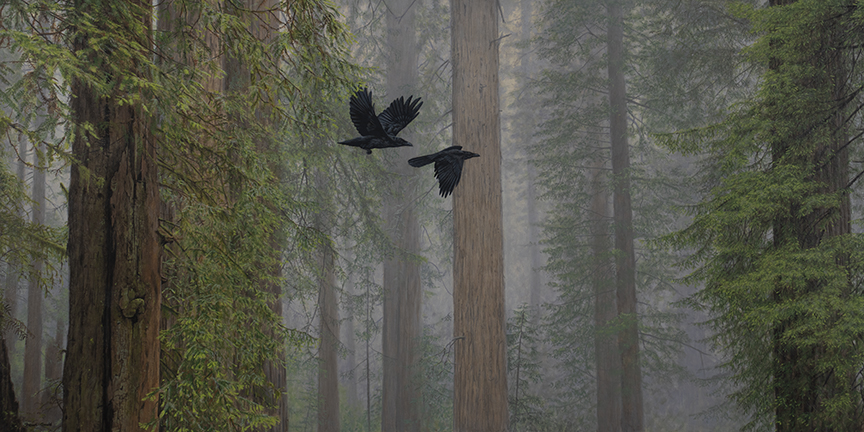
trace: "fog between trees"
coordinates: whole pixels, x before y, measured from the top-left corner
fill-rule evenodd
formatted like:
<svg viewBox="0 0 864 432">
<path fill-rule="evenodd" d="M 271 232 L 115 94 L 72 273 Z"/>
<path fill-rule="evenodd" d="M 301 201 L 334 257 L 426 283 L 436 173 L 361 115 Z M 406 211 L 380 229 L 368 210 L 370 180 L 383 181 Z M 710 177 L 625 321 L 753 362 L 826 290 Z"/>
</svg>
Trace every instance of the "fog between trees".
<svg viewBox="0 0 864 432">
<path fill-rule="evenodd" d="M 309 431 L 851 431 L 864 429 L 863 346 L 864 312 L 860 189 L 862 9 L 854 0 L 688 1 L 426 0 L 278 2 L 205 0 L 36 2 L 12 0 L 0 5 L 0 139 L 0 275 L 3 285 L 0 367 L 0 431 L 202 430 Z M 349 114 L 349 97 L 368 86 L 378 114 L 398 97 L 422 98 L 419 115 L 398 135 L 414 145 L 366 151 L 337 143 L 358 136 Z M 449 198 L 440 196 L 432 165 L 414 168 L 407 161 L 455 145 L 480 155 L 464 161 L 460 181 Z"/>
</svg>

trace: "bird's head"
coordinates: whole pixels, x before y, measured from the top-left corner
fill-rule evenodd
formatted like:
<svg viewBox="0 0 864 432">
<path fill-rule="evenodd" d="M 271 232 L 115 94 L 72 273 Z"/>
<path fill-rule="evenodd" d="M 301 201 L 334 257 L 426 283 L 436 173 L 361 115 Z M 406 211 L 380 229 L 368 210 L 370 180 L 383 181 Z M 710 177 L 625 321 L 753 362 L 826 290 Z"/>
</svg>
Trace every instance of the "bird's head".
<svg viewBox="0 0 864 432">
<path fill-rule="evenodd" d="M 468 159 L 481 156 L 479 154 L 468 151 L 463 151 L 464 155 L 464 159 Z"/>
</svg>

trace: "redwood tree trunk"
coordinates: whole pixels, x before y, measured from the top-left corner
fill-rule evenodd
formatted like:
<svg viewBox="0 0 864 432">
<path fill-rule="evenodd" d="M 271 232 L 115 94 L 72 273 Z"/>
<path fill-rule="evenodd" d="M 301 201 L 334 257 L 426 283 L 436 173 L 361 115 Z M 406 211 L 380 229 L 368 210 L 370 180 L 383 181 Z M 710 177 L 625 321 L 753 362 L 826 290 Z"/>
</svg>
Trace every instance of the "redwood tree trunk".
<svg viewBox="0 0 864 432">
<path fill-rule="evenodd" d="M 42 344 L 43 321 L 42 316 L 43 291 L 40 282 L 44 264 L 42 259 L 37 258 L 33 260 L 28 283 L 27 320 L 27 337 L 25 341 L 25 348 L 22 393 L 22 416 L 28 421 L 35 422 L 39 420 L 40 397 L 39 392 L 41 388 Z M 40 164 L 34 155 L 34 167 L 32 193 L 33 208 L 32 213 L 32 223 L 42 225 L 45 221 L 45 171 L 39 168 Z M 37 149 L 36 154 L 41 150 Z"/>
<path fill-rule="evenodd" d="M 420 327 L 421 284 L 418 265 L 410 256 L 419 253 L 420 227 L 411 202 L 416 193 L 416 170 L 403 162 L 417 155 L 416 147 L 403 147 L 393 150 L 398 154 L 391 168 L 403 180 L 395 184 L 385 199 L 385 220 L 397 251 L 394 257 L 384 261 L 383 274 L 383 337 L 382 341 L 383 361 L 382 432 L 399 432 L 420 431 L 420 394 L 415 378 Z M 416 86 L 418 54 L 415 31 L 415 3 L 407 0 L 389 2 L 386 14 L 389 50 L 387 99 L 409 95 Z M 411 141 L 411 131 L 404 131 L 405 138 Z"/>
<path fill-rule="evenodd" d="M 590 213 L 592 236 L 591 246 L 593 258 L 592 282 L 595 295 L 594 321 L 595 333 L 594 337 L 596 369 L 597 424 L 599 432 L 621 430 L 621 359 L 619 355 L 617 339 L 614 329 L 614 321 L 617 315 L 615 286 L 613 282 L 609 240 L 608 223 L 610 217 L 608 207 L 608 194 L 604 183 L 605 175 L 604 171 L 605 163 L 599 162 L 591 174 L 591 209 Z"/>
<path fill-rule="evenodd" d="M 334 269 L 334 251 L 332 246 L 328 241 L 319 246 L 318 258 L 319 286 L 318 302 L 319 316 L 319 359 L 318 382 L 318 432 L 336 432 L 340 431 L 339 410 L 338 369 L 339 320 L 336 293 L 336 281 Z M 320 198 L 324 203 L 316 221 L 316 229 L 321 232 L 326 233 L 330 232 L 331 219 L 327 213 L 327 192 L 329 185 L 325 178 L 325 173 L 317 172 L 315 182 Z"/>
<path fill-rule="evenodd" d="M 644 430 L 644 420 L 641 381 L 641 369 L 639 361 L 639 341 L 635 275 L 635 255 L 634 251 L 629 169 L 629 147 L 627 137 L 627 106 L 624 73 L 623 12 L 618 0 L 613 0 L 607 5 L 609 18 L 607 33 L 607 45 L 610 107 L 610 134 L 614 191 L 613 205 L 616 259 L 617 312 L 622 325 L 618 338 L 622 366 L 621 383 L 622 419 L 621 428 L 623 432 L 640 431 Z"/>
<path fill-rule="evenodd" d="M 508 415 L 503 260 L 503 240 L 500 136 L 499 117 L 497 1 L 491 0 L 451 0 L 451 40 L 453 76 L 453 142 L 468 151 L 479 153 L 480 157 L 466 161 L 460 183 L 453 195 L 454 253 L 454 324 L 455 350 L 454 383 L 454 432 L 502 432 L 508 429 Z"/>
<path fill-rule="evenodd" d="M 139 424 L 151 421 L 156 417 L 156 401 L 142 399 L 157 386 L 159 377 L 160 247 L 157 235 L 159 206 L 154 143 L 151 134 L 153 121 L 138 104 L 119 101 L 123 94 L 106 95 L 76 78 L 71 83 L 71 108 L 76 124 L 88 123 L 93 129 L 93 134 L 77 133 L 71 150 L 77 163 L 72 165 L 69 192 L 69 234 L 68 253 L 70 269 L 70 319 L 67 354 L 63 373 L 64 395 L 63 431 L 99 432 L 113 430 L 132 431 L 141 430 Z M 151 2 L 130 1 L 125 2 L 107 1 L 97 3 L 77 1 L 72 5 L 81 13 L 89 12 L 96 26 L 118 25 L 113 31 L 129 30 L 125 36 L 142 47 L 150 46 Z M 147 73 L 120 52 L 94 52 L 88 42 L 90 37 L 82 27 L 72 38 L 74 50 L 97 64 L 103 64 L 106 79 L 116 81 L 124 78 L 118 74 L 143 76 Z"/>
</svg>

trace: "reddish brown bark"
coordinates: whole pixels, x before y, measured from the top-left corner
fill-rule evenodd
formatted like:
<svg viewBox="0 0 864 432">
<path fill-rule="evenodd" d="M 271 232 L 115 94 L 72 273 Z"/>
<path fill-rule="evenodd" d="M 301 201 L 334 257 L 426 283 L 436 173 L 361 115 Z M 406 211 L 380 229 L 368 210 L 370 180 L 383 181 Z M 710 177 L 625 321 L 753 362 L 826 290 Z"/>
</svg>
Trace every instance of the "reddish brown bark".
<svg viewBox="0 0 864 432">
<path fill-rule="evenodd" d="M 118 101 L 123 94 L 105 95 L 79 79 L 72 79 L 70 106 L 76 124 L 90 124 L 94 133 L 76 133 L 71 152 L 78 163 L 72 165 L 69 192 L 69 213 L 70 321 L 67 352 L 63 375 L 64 393 L 63 431 L 98 432 L 112 430 L 134 431 L 155 418 L 157 402 L 143 398 L 157 386 L 159 377 L 160 247 L 157 235 L 159 203 L 151 119 L 139 105 Z M 72 6 L 81 12 L 91 11 L 94 17 L 115 25 L 120 29 L 150 29 L 151 7 L 150 2 L 130 2 L 77 3 Z M 103 62 L 107 79 L 120 80 L 122 74 L 145 76 L 139 65 L 118 55 L 110 62 Z M 105 54 L 90 51 L 84 29 L 72 37 L 74 51 L 94 58 Z M 127 36 L 141 47 L 150 47 L 147 32 L 128 31 Z M 130 7 L 119 14 L 116 8 Z"/>
<path fill-rule="evenodd" d="M 504 292 L 500 128 L 499 117 L 497 1 L 491 0 L 474 1 L 451 0 L 451 58 L 453 70 L 453 143 L 481 156 L 465 163 L 460 184 L 453 193 L 454 255 L 454 337 L 459 339 L 455 342 L 454 397 L 454 432 L 502 432 L 508 429 L 508 416 Z"/>
<path fill-rule="evenodd" d="M 319 340 L 318 403 L 318 432 L 336 432 L 340 431 L 339 412 L 338 371 L 337 363 L 339 326 L 338 307 L 335 289 L 334 252 L 330 244 L 324 244 L 320 246 L 318 257 L 319 285 L 318 307 L 319 311 Z M 324 215 L 319 215 L 318 228 L 325 227 L 329 225 Z M 317 183 L 320 191 L 325 183 L 320 178 L 323 174 L 319 173 Z"/>
</svg>

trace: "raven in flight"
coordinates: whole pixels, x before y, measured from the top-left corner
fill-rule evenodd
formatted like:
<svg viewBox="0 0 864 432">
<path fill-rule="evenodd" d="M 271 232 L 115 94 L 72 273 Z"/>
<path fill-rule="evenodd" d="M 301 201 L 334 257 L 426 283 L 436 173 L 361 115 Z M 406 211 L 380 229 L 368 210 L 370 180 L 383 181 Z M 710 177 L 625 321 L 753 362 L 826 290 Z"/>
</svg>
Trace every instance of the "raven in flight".
<svg viewBox="0 0 864 432">
<path fill-rule="evenodd" d="M 350 118 L 361 136 L 348 140 L 339 142 L 339 144 L 358 147 L 367 151 L 367 154 L 371 154 L 373 148 L 385 148 L 407 146 L 412 146 L 412 144 L 403 139 L 395 136 L 417 116 L 422 103 L 419 98 L 412 101 L 413 96 L 409 96 L 406 102 L 403 97 L 393 100 L 388 108 L 376 116 L 374 106 L 372 102 L 371 93 L 366 87 L 351 96 L 350 103 Z"/>
<path fill-rule="evenodd" d="M 434 162 L 435 177 L 439 182 L 439 192 L 442 197 L 446 197 L 451 194 L 460 181 L 464 160 L 479 156 L 479 154 L 467 151 L 462 151 L 462 146 L 453 146 L 433 154 L 412 158 L 407 162 L 413 167 L 421 167 Z"/>
</svg>

